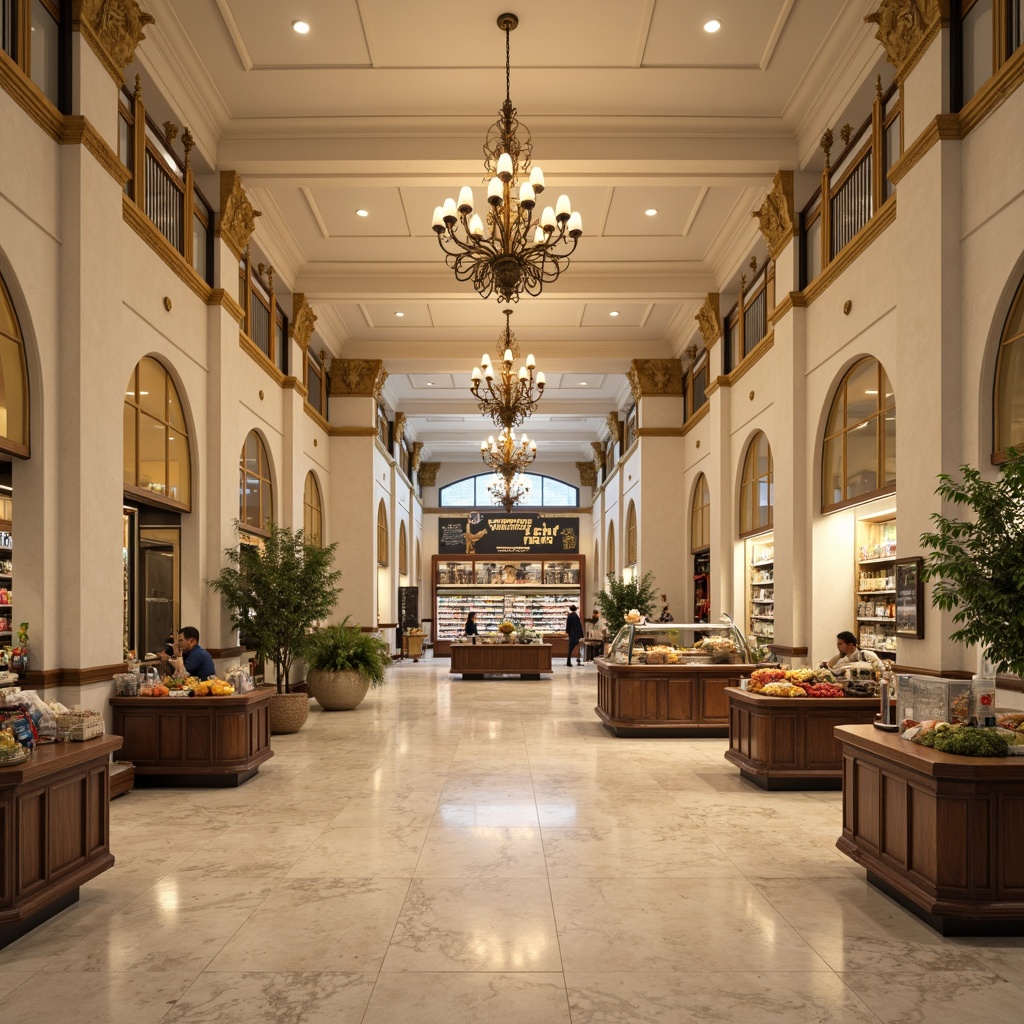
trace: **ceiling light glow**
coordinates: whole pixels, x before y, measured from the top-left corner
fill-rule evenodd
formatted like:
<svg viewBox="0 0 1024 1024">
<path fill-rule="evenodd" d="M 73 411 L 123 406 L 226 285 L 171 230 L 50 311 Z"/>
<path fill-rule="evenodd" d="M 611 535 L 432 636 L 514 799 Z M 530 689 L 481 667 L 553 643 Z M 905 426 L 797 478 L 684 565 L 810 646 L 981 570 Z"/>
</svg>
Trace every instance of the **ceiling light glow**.
<svg viewBox="0 0 1024 1024">
<path fill-rule="evenodd" d="M 711 19 L 704 24 L 704 30 L 708 33 L 715 33 L 721 29 L 721 22 L 717 19 Z"/>
<path fill-rule="evenodd" d="M 309 34 L 310 29 L 310 25 L 306 22 L 302 20 L 297 20 L 292 22 L 292 27 L 295 32 L 301 35 Z"/>
<path fill-rule="evenodd" d="M 394 315 L 398 318 L 401 318 L 405 316 L 404 312 L 400 311 L 396 311 Z"/>
<path fill-rule="evenodd" d="M 355 214 L 360 217 L 364 217 L 364 218 L 369 216 L 369 212 L 364 209 L 358 209 Z"/>
<path fill-rule="evenodd" d="M 609 314 L 610 317 L 615 317 L 619 316 L 619 311 L 611 311 Z"/>
<path fill-rule="evenodd" d="M 650 208 L 645 211 L 645 215 L 649 217 L 653 217 L 657 215 L 658 210 L 654 208 Z"/>
</svg>

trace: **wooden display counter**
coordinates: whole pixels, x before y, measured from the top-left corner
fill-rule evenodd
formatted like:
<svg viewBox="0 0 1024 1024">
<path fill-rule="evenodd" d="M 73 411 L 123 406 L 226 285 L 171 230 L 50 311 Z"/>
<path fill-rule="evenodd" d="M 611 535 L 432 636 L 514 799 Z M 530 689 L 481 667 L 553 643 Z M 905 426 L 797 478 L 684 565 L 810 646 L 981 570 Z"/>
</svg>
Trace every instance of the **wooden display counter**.
<svg viewBox="0 0 1024 1024">
<path fill-rule="evenodd" d="M 724 756 L 739 768 L 742 776 L 765 789 L 840 789 L 842 785 L 842 747 L 835 735 L 835 726 L 850 724 L 872 724 L 879 708 L 878 698 L 785 698 L 765 696 L 736 688 L 726 690 L 729 702 L 729 747 Z"/>
<path fill-rule="evenodd" d="M 109 849 L 109 755 L 121 746 L 121 737 L 111 735 L 84 742 L 57 743 L 38 746 L 30 760 L 0 770 L 0 949 L 79 900 L 79 886 L 115 864 Z"/>
<path fill-rule="evenodd" d="M 539 680 L 542 673 L 550 674 L 552 670 L 552 648 L 550 644 L 483 644 L 451 643 L 451 674 L 461 673 L 463 679 L 483 679 L 485 675 L 518 674 L 523 680 Z"/>
<path fill-rule="evenodd" d="M 114 730 L 124 737 L 122 758 L 135 764 L 135 786 L 158 785 L 224 787 L 239 786 L 257 773 L 259 765 L 271 757 L 269 711 L 272 688 L 261 688 L 248 693 L 216 697 L 110 697 L 114 715 Z"/>
<path fill-rule="evenodd" d="M 843 751 L 843 831 L 836 847 L 866 869 L 868 880 L 945 935 L 1024 935 L 1024 857 L 1020 849 L 1024 831 L 1024 758 L 975 758 L 945 754 L 864 725 L 838 727 L 835 732 Z"/>
<path fill-rule="evenodd" d="M 755 666 L 747 664 L 685 664 L 669 665 L 623 664 L 600 657 L 594 660 L 598 670 L 598 701 L 595 712 L 606 727 L 619 736 L 727 736 L 729 729 L 729 701 L 725 691 L 729 687 L 738 687 L 740 677 L 749 675 Z"/>
<path fill-rule="evenodd" d="M 542 640 L 546 644 L 552 647 L 552 659 L 567 657 L 568 647 L 568 637 L 564 634 L 544 634 Z M 434 657 L 450 657 L 452 648 L 463 641 L 436 640 L 434 644 Z"/>
</svg>

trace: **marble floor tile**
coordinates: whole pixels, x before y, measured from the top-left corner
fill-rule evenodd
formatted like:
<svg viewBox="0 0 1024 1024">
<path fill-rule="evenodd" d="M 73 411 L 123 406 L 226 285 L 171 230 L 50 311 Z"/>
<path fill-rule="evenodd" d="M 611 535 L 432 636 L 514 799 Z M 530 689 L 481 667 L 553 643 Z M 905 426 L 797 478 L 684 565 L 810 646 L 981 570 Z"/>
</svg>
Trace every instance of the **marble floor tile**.
<svg viewBox="0 0 1024 1024">
<path fill-rule="evenodd" d="M 4 969 L 0 974 L 0 997 L 3 997 L 12 992 L 22 984 L 34 977 L 34 972 L 28 971 L 19 971 Z"/>
<path fill-rule="evenodd" d="M 424 827 L 430 824 L 438 804 L 438 797 L 429 791 L 394 791 L 362 792 L 351 797 L 331 820 L 330 827 L 341 827 L 370 826 L 385 827 L 399 822 L 409 827 Z"/>
<path fill-rule="evenodd" d="M 414 879 L 385 958 L 383 972 L 420 971 L 550 972 L 562 970 L 548 884 L 544 879 L 489 878 L 464 880 Z"/>
<path fill-rule="evenodd" d="M 539 827 L 433 827 L 428 831 L 414 873 L 417 878 L 545 878 L 548 871 Z"/>
<path fill-rule="evenodd" d="M 561 974 L 500 974 L 477 972 L 458 973 L 384 973 L 379 977 L 362 1024 L 392 1024 L 402 1021 L 418 1024 L 550 1024 L 572 1024 L 564 985 Z"/>
<path fill-rule="evenodd" d="M 233 1024 L 360 1024 L 374 986 L 374 975 L 367 973 L 319 972 L 233 973 L 220 971 L 201 974 L 163 1019 L 163 1024 L 208 1024 L 212 1021 L 229 1021 Z"/>
<path fill-rule="evenodd" d="M 411 878 L 428 829 L 392 825 L 388 827 L 334 827 L 323 832 L 292 864 L 284 876 L 291 879 L 358 878 Z"/>
</svg>

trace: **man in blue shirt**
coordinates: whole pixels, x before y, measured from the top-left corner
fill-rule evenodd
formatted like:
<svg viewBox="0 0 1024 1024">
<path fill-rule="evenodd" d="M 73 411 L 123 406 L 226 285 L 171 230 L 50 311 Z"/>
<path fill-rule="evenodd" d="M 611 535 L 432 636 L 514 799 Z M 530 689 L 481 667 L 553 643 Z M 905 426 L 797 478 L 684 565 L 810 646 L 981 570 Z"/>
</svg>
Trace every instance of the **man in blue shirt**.
<svg viewBox="0 0 1024 1024">
<path fill-rule="evenodd" d="M 197 628 L 190 626 L 180 628 L 178 636 L 186 675 L 195 677 L 202 681 L 216 677 L 216 672 L 213 660 L 209 652 L 199 645 L 200 634 Z"/>
</svg>

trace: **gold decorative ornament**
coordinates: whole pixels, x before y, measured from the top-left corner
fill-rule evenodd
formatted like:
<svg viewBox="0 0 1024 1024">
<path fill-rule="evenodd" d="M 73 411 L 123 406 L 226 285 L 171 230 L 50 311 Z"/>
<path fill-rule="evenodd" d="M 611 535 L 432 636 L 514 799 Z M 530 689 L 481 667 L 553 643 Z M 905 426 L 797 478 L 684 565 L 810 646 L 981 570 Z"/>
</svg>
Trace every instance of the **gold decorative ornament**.
<svg viewBox="0 0 1024 1024">
<path fill-rule="evenodd" d="M 263 391 L 261 388 L 258 393 L 259 398 L 262 402 L 263 401 L 265 396 Z"/>
<path fill-rule="evenodd" d="M 415 441 L 411 443 L 410 464 L 411 472 L 415 473 L 419 470 L 422 450 L 424 446 L 424 442 L 420 441 Z"/>
<path fill-rule="evenodd" d="M 404 437 L 405 432 L 407 425 L 407 415 L 403 412 L 396 412 L 393 427 L 393 434 L 395 445 L 400 446 Z"/>
<path fill-rule="evenodd" d="M 190 165 L 190 154 L 195 145 L 195 140 L 190 130 L 187 126 L 183 131 L 182 136 L 182 140 L 185 157 L 185 165 L 187 169 Z"/>
<path fill-rule="evenodd" d="M 422 487 L 432 487 L 436 485 L 437 474 L 441 464 L 440 462 L 421 462 L 418 471 L 418 480 Z"/>
<path fill-rule="evenodd" d="M 692 366 L 696 360 L 698 348 L 695 342 L 691 341 L 689 345 L 685 348 L 685 353 L 688 357 Z M 708 301 L 714 298 L 714 309 L 713 314 L 715 318 L 713 326 L 717 325 L 718 334 L 720 335 L 720 326 L 717 321 L 718 294 L 716 292 L 713 296 L 709 293 L 705 305 L 707 305 Z M 700 325 L 704 307 L 702 309 L 695 318 Z M 708 325 L 708 322 L 700 328 L 704 335 L 704 326 Z M 711 339 L 712 344 L 718 335 L 714 335 Z"/>
<path fill-rule="evenodd" d="M 621 423 L 619 419 L 617 410 L 613 410 L 607 414 L 606 420 L 610 435 L 610 442 L 613 446 L 621 440 Z"/>
<path fill-rule="evenodd" d="M 515 431 L 504 426 L 496 439 L 493 435 L 481 442 L 480 451 L 482 461 L 501 478 L 509 480 L 523 472 L 536 459 L 537 447 L 536 442 L 529 440 L 525 432 L 517 442 Z"/>
<path fill-rule="evenodd" d="M 172 307 L 172 301 L 169 296 L 165 296 L 163 300 L 163 304 L 166 311 L 171 311 Z"/>
<path fill-rule="evenodd" d="M 788 170 L 781 170 L 775 173 L 772 188 L 765 198 L 760 208 L 751 215 L 758 219 L 761 232 L 766 241 L 771 258 L 776 261 L 788 242 L 794 237 L 795 229 L 794 204 L 794 173 Z"/>
<path fill-rule="evenodd" d="M 605 458 L 605 443 L 599 439 L 598 441 L 592 441 L 591 446 L 594 452 L 595 462 L 596 465 L 603 465 Z"/>
<path fill-rule="evenodd" d="M 758 267 L 758 263 L 757 259 L 756 254 L 752 254 L 748 264 L 753 274 L 757 275 L 756 274 Z"/>
<path fill-rule="evenodd" d="M 827 170 L 830 166 L 830 154 L 834 139 L 833 134 L 830 128 L 826 128 L 821 139 L 820 144 L 825 156 L 825 167 Z"/>
<path fill-rule="evenodd" d="M 581 486 L 588 487 L 592 487 L 596 486 L 597 478 L 597 470 L 594 461 L 585 461 L 583 462 L 576 462 L 575 466 L 579 474 Z"/>
<path fill-rule="evenodd" d="M 674 359 L 634 359 L 629 370 L 631 386 L 636 383 L 636 397 L 649 396 L 670 396 L 681 395 L 685 392 L 681 361 Z"/>
<path fill-rule="evenodd" d="M 485 298 L 495 295 L 500 303 L 517 302 L 522 294 L 538 296 L 545 284 L 553 283 L 566 268 L 583 232 L 580 214 L 572 211 L 568 196 L 560 195 L 554 208 L 545 207 L 538 218 L 534 216 L 538 198 L 546 187 L 540 167 L 531 167 L 532 145 L 529 130 L 519 122 L 510 99 L 510 32 L 518 26 L 518 16 L 506 12 L 497 19 L 498 26 L 505 34 L 506 97 L 497 120 L 489 130 L 484 146 L 485 183 L 489 180 L 485 214 L 474 213 L 472 188 L 463 185 L 457 202 L 450 197 L 435 209 L 432 226 L 448 264 L 459 281 L 470 281 L 478 294 Z"/>
<path fill-rule="evenodd" d="M 235 256 L 240 259 L 255 229 L 255 219 L 261 216 L 261 212 L 253 208 L 243 188 L 240 176 L 234 171 L 221 171 L 221 179 L 220 212 L 217 230 L 217 234 L 224 239 Z"/>
<path fill-rule="evenodd" d="M 498 344 L 500 380 L 496 381 L 494 368 L 487 353 L 483 355 L 480 366 L 474 366 L 471 375 L 471 392 L 481 412 L 490 417 L 495 425 L 508 429 L 521 424 L 535 411 L 546 384 L 543 372 L 534 373 L 536 362 L 531 353 L 516 375 L 513 370 L 514 361 L 520 354 L 516 339 L 510 328 L 511 309 L 505 309 L 506 324 Z"/>
<path fill-rule="evenodd" d="M 292 337 L 303 350 L 307 351 L 318 318 L 307 301 L 304 293 L 294 293 L 293 298 L 293 314 L 290 332 Z"/>
<path fill-rule="evenodd" d="M 142 11 L 136 0 L 77 0 L 73 13 L 80 29 L 94 48 L 99 47 L 110 71 L 116 71 L 117 75 L 134 60 L 136 47 L 145 39 L 144 28 L 155 23 L 155 17 Z"/>
<path fill-rule="evenodd" d="M 329 393 L 334 396 L 365 397 L 374 397 L 379 403 L 383 386 L 388 376 L 382 360 L 352 359 L 334 358 L 331 363 L 329 374 Z"/>
<path fill-rule="evenodd" d="M 695 448 L 699 449 L 701 443 L 699 439 L 697 439 L 695 443 Z"/>
<path fill-rule="evenodd" d="M 943 15 L 943 6 L 940 0 L 883 0 L 876 11 L 865 16 L 864 21 L 878 25 L 875 35 L 885 50 L 888 62 L 900 72 L 907 71 L 924 47 L 938 29 Z"/>
<path fill-rule="evenodd" d="M 755 393 L 752 389 L 749 393 L 748 397 L 752 402 L 755 396 Z"/>
<path fill-rule="evenodd" d="M 848 315 L 851 311 L 852 307 L 852 300 L 847 299 L 843 306 L 843 311 L 844 315 Z"/>
<path fill-rule="evenodd" d="M 853 126 L 848 122 L 841 127 L 840 136 L 844 146 L 848 146 L 853 130 Z"/>
<path fill-rule="evenodd" d="M 318 439 L 314 438 L 313 441 L 314 448 L 318 446 Z"/>
<path fill-rule="evenodd" d="M 178 126 L 173 122 L 167 119 L 162 126 L 164 129 L 165 135 L 169 143 L 173 143 L 178 134 Z"/>
<path fill-rule="evenodd" d="M 642 394 L 640 382 L 635 368 L 632 365 L 627 372 L 627 378 L 630 388 L 633 401 L 638 402 Z"/>
</svg>

